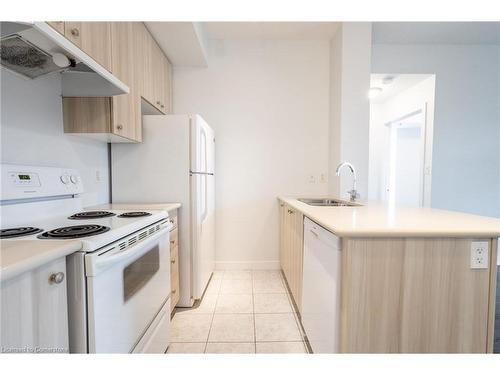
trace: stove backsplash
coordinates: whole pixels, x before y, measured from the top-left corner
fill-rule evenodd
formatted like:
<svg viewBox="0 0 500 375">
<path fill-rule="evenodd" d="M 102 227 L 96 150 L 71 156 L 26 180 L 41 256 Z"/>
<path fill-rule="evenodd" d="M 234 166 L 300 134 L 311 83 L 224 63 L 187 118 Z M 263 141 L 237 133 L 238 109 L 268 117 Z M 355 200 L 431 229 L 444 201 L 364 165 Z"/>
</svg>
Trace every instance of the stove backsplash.
<svg viewBox="0 0 500 375">
<path fill-rule="evenodd" d="M 1 68 L 0 74 L 1 90 L 1 163 L 28 164 L 46 166 L 54 166 L 74 168 L 80 171 L 85 191 L 82 202 L 86 206 L 109 202 L 109 152 L 107 144 L 74 135 L 64 134 L 61 95 L 61 81 L 59 73 L 33 80 L 24 80 Z"/>
</svg>

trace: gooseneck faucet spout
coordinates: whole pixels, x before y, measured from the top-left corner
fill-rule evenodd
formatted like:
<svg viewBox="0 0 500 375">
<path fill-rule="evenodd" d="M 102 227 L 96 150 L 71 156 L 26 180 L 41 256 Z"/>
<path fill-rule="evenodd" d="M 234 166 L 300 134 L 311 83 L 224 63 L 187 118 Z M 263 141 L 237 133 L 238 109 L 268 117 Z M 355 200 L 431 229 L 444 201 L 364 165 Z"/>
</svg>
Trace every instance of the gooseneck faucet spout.
<svg viewBox="0 0 500 375">
<path fill-rule="evenodd" d="M 336 171 L 336 175 L 340 177 L 340 172 L 343 167 L 348 167 L 352 173 L 353 175 L 353 185 L 352 190 L 348 191 L 350 198 L 351 201 L 355 201 L 359 196 L 356 189 L 356 172 L 354 167 L 351 163 L 347 162 L 342 162 L 337 166 Z"/>
</svg>

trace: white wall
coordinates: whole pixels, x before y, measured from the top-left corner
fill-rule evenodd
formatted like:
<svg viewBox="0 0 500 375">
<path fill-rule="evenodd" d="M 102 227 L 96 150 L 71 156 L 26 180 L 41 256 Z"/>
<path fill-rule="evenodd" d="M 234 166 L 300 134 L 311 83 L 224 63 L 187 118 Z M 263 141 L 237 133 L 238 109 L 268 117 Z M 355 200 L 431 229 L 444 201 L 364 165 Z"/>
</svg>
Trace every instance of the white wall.
<svg viewBox="0 0 500 375">
<path fill-rule="evenodd" d="M 327 194 L 327 182 L 319 183 L 321 174 L 328 175 L 329 41 L 232 41 L 210 40 L 209 45 L 209 67 L 204 69 L 174 68 L 173 81 L 174 113 L 200 113 L 216 131 L 216 235 L 218 267 L 279 267 L 279 225 L 277 195 L 296 195 Z M 309 183 L 310 175 L 314 176 L 316 183 Z"/>
<path fill-rule="evenodd" d="M 500 130 L 499 93 L 500 56 L 499 47 L 494 45 L 390 45 L 374 44 L 372 48 L 372 73 L 423 73 L 436 75 L 432 189 L 432 206 L 440 208 L 493 216 L 500 216 L 500 139 L 498 134 Z"/>
<path fill-rule="evenodd" d="M 347 161 L 352 163 L 356 169 L 358 182 L 357 189 L 362 199 L 366 199 L 368 194 L 368 160 L 369 138 L 369 104 L 367 95 L 370 84 L 371 33 L 371 23 L 348 22 L 342 24 L 331 42 L 330 67 L 331 72 L 330 83 L 330 153 L 329 168 L 330 182 L 329 190 L 332 195 L 349 196 L 345 193 L 352 188 L 352 175 L 348 170 L 344 170 L 339 178 L 335 176 L 335 169 L 340 162 Z"/>
<path fill-rule="evenodd" d="M 109 202 L 109 186 L 108 153 L 107 144 L 70 135 L 64 135 L 63 130 L 61 91 L 61 80 L 59 75 L 52 75 L 31 81 L 22 79 L 2 69 L 0 73 L 1 85 L 1 163 L 27 164 L 75 168 L 80 171 L 83 184 L 86 192 L 82 198 L 85 205 L 105 203 Z M 96 170 L 100 175 L 100 181 L 96 181 Z"/>
</svg>

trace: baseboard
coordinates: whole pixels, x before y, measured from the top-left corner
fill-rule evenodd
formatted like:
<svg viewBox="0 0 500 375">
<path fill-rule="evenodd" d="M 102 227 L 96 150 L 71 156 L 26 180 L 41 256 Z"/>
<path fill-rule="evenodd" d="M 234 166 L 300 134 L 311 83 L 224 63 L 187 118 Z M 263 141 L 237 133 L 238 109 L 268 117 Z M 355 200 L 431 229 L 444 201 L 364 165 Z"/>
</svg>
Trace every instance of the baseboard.
<svg viewBox="0 0 500 375">
<path fill-rule="evenodd" d="M 250 261 L 237 262 L 225 261 L 216 261 L 215 266 L 216 270 L 280 270 L 280 261 L 258 261 L 254 262 Z"/>
</svg>

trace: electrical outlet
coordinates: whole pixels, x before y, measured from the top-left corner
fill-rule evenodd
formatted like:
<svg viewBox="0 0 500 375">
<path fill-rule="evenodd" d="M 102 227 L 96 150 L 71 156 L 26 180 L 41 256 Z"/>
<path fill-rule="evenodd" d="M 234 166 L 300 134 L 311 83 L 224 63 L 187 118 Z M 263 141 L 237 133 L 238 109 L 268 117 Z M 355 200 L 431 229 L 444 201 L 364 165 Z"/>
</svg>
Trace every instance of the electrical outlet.
<svg viewBox="0 0 500 375">
<path fill-rule="evenodd" d="M 473 269 L 488 269 L 488 245 L 489 245 L 488 241 L 473 241 L 471 244 L 471 260 L 470 267 Z"/>
<path fill-rule="evenodd" d="M 322 173 L 320 176 L 320 183 L 326 183 L 327 181 L 326 182 L 326 178 L 325 174 Z"/>
<path fill-rule="evenodd" d="M 100 170 L 96 170 L 95 173 L 95 178 L 96 182 L 100 182 L 101 178 L 100 174 Z"/>
<path fill-rule="evenodd" d="M 314 175 L 310 175 L 309 178 L 309 183 L 316 183 L 316 179 Z"/>
</svg>

